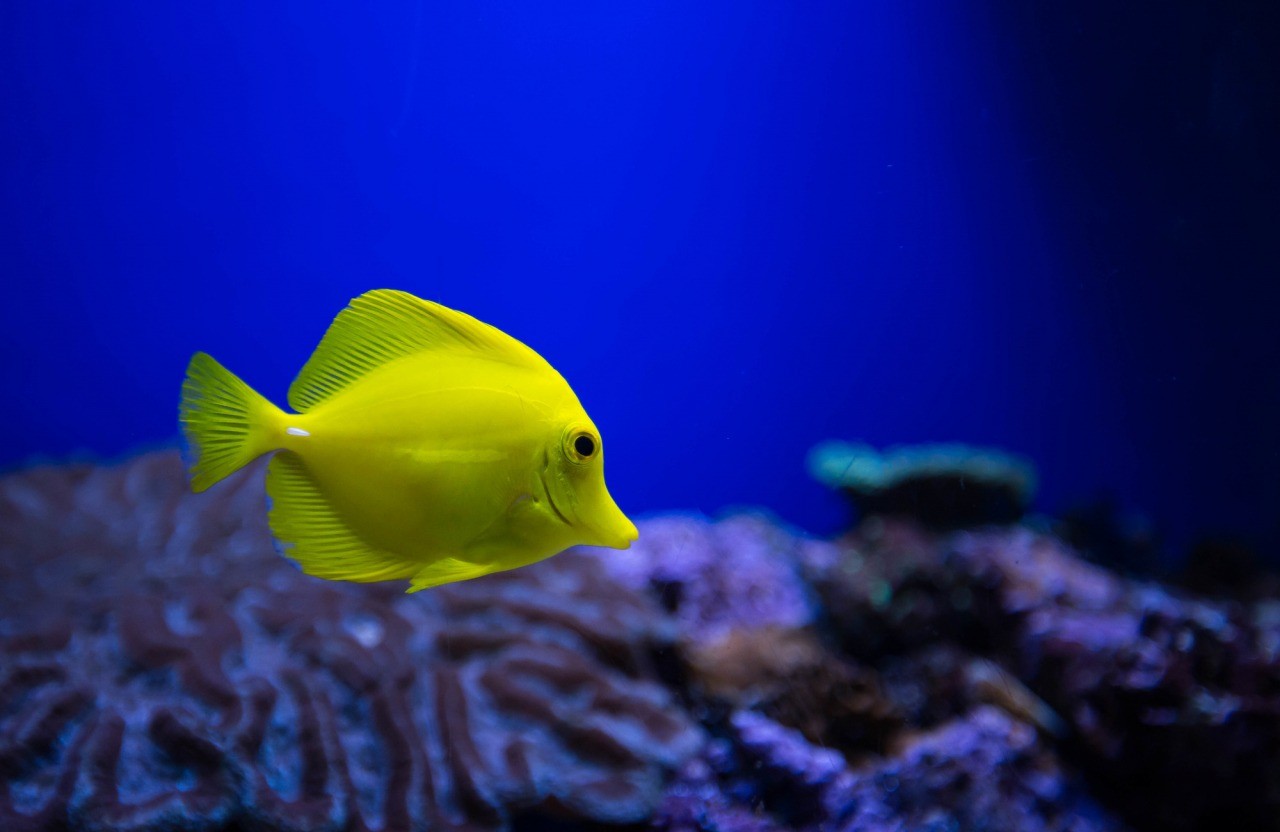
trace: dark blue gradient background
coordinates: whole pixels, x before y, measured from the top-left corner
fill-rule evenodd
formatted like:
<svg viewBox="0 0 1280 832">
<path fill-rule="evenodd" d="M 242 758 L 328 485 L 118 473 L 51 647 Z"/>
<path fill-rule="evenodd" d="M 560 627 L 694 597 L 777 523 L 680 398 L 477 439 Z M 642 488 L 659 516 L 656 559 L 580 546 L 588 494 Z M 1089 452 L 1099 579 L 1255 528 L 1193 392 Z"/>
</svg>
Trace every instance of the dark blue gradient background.
<svg viewBox="0 0 1280 832">
<path fill-rule="evenodd" d="M 0 319 L 2 465 L 84 454 L 108 458 L 174 437 L 178 386 L 190 352 L 205 349 L 277 402 L 338 309 L 367 288 L 399 287 L 472 313 L 529 343 L 566 375 L 606 435 L 611 490 L 629 512 L 758 503 L 815 532 L 837 529 L 843 508 L 804 472 L 805 451 L 822 438 L 861 438 L 877 444 L 953 439 L 1005 447 L 1033 457 L 1043 474 L 1039 507 L 1051 511 L 1104 490 L 1150 516 L 1177 548 L 1202 532 L 1229 530 L 1280 547 L 1280 288 L 1275 14 L 1254 5 L 973 2 L 547 4 L 491 2 L 54 3 L 19 0 L 0 5 L 0 270 L 5 287 Z"/>
</svg>

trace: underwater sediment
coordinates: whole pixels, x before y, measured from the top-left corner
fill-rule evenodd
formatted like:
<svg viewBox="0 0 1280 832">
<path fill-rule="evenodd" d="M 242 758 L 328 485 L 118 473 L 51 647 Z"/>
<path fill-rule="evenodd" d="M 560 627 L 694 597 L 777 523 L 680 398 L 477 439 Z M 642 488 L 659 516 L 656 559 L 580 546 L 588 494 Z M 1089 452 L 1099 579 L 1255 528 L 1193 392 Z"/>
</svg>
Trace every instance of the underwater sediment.
<svg viewBox="0 0 1280 832">
<path fill-rule="evenodd" d="M 308 578 L 274 553 L 265 524 L 259 468 L 244 472 L 206 495 L 187 494 L 176 454 L 156 453 L 115 466 L 45 467 L 0 478 L 0 830 L 225 830 L 628 829 L 703 830 L 1036 830 L 1275 829 L 1280 815 L 1280 601 L 1211 601 L 1124 579 L 1081 559 L 1058 539 L 1018 526 L 944 532 L 909 519 L 872 517 L 839 541 L 807 539 L 761 515 L 655 517 L 640 524 L 641 538 L 629 551 L 580 549 L 519 570 L 406 596 L 400 584 L 344 584 Z"/>
</svg>

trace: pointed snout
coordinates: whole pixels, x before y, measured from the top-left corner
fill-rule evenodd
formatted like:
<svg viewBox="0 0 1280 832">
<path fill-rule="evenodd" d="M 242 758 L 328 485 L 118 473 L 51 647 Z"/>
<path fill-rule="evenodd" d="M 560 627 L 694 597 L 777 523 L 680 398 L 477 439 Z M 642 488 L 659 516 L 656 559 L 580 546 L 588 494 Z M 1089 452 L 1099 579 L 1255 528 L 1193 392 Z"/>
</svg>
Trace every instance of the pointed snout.
<svg viewBox="0 0 1280 832">
<path fill-rule="evenodd" d="M 625 527 L 621 529 L 621 533 L 609 547 L 619 549 L 625 549 L 629 548 L 631 543 L 636 541 L 639 537 L 638 529 L 630 519 L 623 516 Z"/>
<path fill-rule="evenodd" d="M 593 512 L 592 522 L 588 524 L 589 533 L 592 538 L 588 544 L 616 549 L 627 549 L 640 535 L 634 523 L 623 513 L 606 493 L 600 510 Z"/>
</svg>

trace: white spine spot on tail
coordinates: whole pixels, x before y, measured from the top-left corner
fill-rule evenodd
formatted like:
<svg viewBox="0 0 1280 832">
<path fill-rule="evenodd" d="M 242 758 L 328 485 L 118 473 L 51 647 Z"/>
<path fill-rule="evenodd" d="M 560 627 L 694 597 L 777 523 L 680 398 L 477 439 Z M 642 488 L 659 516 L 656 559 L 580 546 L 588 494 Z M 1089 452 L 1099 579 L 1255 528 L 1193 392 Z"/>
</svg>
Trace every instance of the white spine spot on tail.
<svg viewBox="0 0 1280 832">
<path fill-rule="evenodd" d="M 291 426 L 287 428 L 286 433 L 293 436 L 301 436 L 303 437 L 310 436 L 309 432 L 300 428 Z"/>
</svg>

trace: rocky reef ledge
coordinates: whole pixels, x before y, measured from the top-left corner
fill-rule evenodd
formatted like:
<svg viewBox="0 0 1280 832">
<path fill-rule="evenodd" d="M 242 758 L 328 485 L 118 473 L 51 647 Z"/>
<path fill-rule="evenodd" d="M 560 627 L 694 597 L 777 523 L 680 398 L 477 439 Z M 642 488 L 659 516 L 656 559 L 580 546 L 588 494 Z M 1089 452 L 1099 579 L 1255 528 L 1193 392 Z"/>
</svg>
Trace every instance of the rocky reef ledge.
<svg viewBox="0 0 1280 832">
<path fill-rule="evenodd" d="M 1280 603 L 1207 601 L 1128 581 L 1080 560 L 1060 541 L 1017 527 L 943 533 L 873 518 L 838 542 L 807 539 L 761 515 L 656 517 L 641 523 L 641 539 L 630 551 L 578 550 L 528 568 L 406 596 L 398 585 L 339 584 L 307 578 L 274 553 L 265 525 L 260 469 L 248 470 L 203 496 L 186 493 L 176 455 L 158 452 L 113 467 L 47 467 L 0 478 L 0 830 L 93 832 L 398 832 L 402 830 L 968 830 L 1277 829 L 1280 816 Z"/>
</svg>

